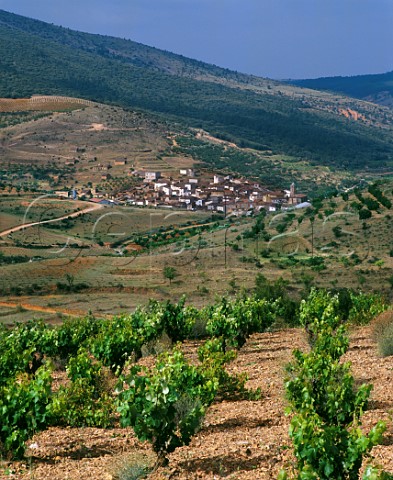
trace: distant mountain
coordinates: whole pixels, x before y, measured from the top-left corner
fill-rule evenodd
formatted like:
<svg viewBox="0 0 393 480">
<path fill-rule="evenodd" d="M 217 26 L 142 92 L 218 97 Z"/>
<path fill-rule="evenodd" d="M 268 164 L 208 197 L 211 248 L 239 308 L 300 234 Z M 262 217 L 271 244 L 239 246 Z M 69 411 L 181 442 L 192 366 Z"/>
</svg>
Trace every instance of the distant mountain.
<svg viewBox="0 0 393 480">
<path fill-rule="evenodd" d="M 0 97 L 24 97 L 36 94 L 51 94 L 72 96 L 134 109 L 146 110 L 193 127 L 201 127 L 217 136 L 235 142 L 242 147 L 252 147 L 266 152 L 346 169 L 378 169 L 391 168 L 393 161 L 393 112 L 387 109 L 341 96 L 306 90 L 270 80 L 242 74 L 122 39 L 78 32 L 16 15 L 0 10 Z"/>
<path fill-rule="evenodd" d="M 319 90 L 324 90 L 343 94 L 393 108 L 393 71 L 382 74 L 363 75 L 346 77 L 328 77 L 306 80 L 291 80 L 288 82 L 294 85 Z"/>
</svg>

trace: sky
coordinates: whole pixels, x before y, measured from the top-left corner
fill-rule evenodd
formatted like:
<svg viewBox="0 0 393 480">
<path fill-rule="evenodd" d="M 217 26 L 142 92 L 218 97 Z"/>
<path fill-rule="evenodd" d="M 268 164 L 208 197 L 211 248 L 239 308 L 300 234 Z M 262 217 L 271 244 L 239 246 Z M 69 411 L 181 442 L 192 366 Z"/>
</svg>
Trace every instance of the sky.
<svg viewBox="0 0 393 480">
<path fill-rule="evenodd" d="M 393 0 L 55 0 L 0 0 L 0 9 L 85 32 L 105 34 L 128 39 L 241 72 L 277 79 L 313 78 L 340 75 L 344 76 L 385 72 L 393 70 Z"/>
</svg>

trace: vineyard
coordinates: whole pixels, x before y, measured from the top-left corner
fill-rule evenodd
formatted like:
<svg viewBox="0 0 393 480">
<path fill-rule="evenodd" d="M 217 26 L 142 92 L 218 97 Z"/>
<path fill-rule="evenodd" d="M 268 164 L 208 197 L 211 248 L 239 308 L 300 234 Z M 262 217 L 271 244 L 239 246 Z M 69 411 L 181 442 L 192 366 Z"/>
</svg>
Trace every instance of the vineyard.
<svg viewBox="0 0 393 480">
<path fill-rule="evenodd" d="M 30 98 L 20 98 L 16 99 L 4 98 L 0 98 L 0 112 L 6 113 L 13 112 L 42 111 L 55 111 L 72 110 L 78 108 L 85 107 L 93 105 L 93 102 L 87 100 L 69 97 L 57 96 L 47 96 L 35 95 Z"/>
<path fill-rule="evenodd" d="M 3 459 L 3 471 L 23 479 L 36 470 L 38 478 L 44 478 L 42 461 L 37 451 L 55 429 L 72 428 L 81 437 L 92 432 L 122 439 L 122 451 L 132 450 L 129 458 L 119 466 L 113 458 L 112 467 L 94 478 L 122 479 L 141 478 L 216 478 L 216 474 L 233 478 L 265 478 L 356 479 L 361 473 L 364 479 L 391 479 L 369 456 L 372 448 L 382 442 L 384 431 L 392 432 L 387 411 L 371 423 L 366 412 L 372 387 L 368 382 L 360 387 L 352 374 L 351 363 L 339 361 L 349 348 L 349 328 L 366 324 L 386 309 L 384 325 L 393 325 L 391 311 L 379 295 L 349 292 L 334 294 L 321 290 L 312 290 L 307 298 L 296 304 L 284 296 L 225 297 L 199 310 L 182 299 L 177 303 L 152 301 L 130 314 L 100 320 L 91 316 L 67 320 L 59 326 L 51 326 L 39 321 L 17 324 L 12 329 L 2 328 L 0 334 L 0 404 L 2 415 L 0 442 Z M 275 373 L 285 387 L 286 404 L 291 410 L 289 437 L 292 445 L 287 445 L 281 432 L 282 445 L 274 444 L 274 463 L 254 477 L 251 470 L 260 468 L 266 448 L 257 427 L 258 448 L 248 428 L 247 439 L 227 446 L 231 451 L 243 444 L 244 452 L 239 467 L 223 462 L 220 469 L 213 463 L 207 473 L 201 474 L 196 460 L 183 460 L 183 473 L 178 462 L 176 470 L 171 470 L 173 459 L 198 437 L 202 440 L 216 422 L 212 413 L 239 403 L 241 413 L 233 425 L 246 421 L 248 407 L 263 417 L 275 411 L 278 418 L 284 414 L 276 405 L 265 412 L 261 409 L 278 385 L 258 384 L 251 373 L 250 379 L 238 359 L 269 335 L 262 352 L 276 352 L 277 326 L 285 324 L 287 329 L 279 333 L 294 336 L 287 354 L 281 357 L 287 365 L 284 373 L 282 364 Z M 51 453 L 44 462 L 51 464 L 58 455 Z M 261 352 L 254 368 L 266 361 Z M 367 430 L 360 429 L 365 411 Z M 190 461 L 196 469 L 185 476 Z M 23 469 L 27 458 L 30 462 L 30 473 Z M 86 449 L 77 458 L 90 457 Z M 203 445 L 199 439 L 200 455 L 204 455 Z M 299 343 L 299 335 L 302 330 L 306 333 Z M 300 347 L 290 356 L 293 346 Z M 289 325 L 300 328 L 288 330 Z"/>
</svg>

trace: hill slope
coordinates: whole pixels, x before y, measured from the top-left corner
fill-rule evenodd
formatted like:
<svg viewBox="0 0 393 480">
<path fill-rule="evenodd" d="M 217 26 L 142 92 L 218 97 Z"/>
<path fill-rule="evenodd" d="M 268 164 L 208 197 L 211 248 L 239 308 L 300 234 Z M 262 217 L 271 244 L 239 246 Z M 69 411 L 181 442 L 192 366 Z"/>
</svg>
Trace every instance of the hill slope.
<svg viewBox="0 0 393 480">
<path fill-rule="evenodd" d="M 374 102 L 384 106 L 393 107 L 393 71 L 382 74 L 368 75 L 363 75 L 348 77 L 327 77 L 315 79 L 297 80 L 290 81 L 291 84 L 303 87 L 319 90 L 325 90 L 333 92 L 338 92 L 349 96 Z"/>
<path fill-rule="evenodd" d="M 390 168 L 393 162 L 392 125 L 393 115 L 389 110 L 337 96 L 321 94 L 226 70 L 125 40 L 77 32 L 5 12 L 0 10 L 0 97 L 19 97 L 41 94 L 66 95 L 152 111 L 180 121 L 191 126 L 201 127 L 245 146 L 310 160 L 316 163 L 354 169 L 369 168 L 373 169 Z M 348 109 L 358 112 L 357 121 L 344 115 Z"/>
<path fill-rule="evenodd" d="M 277 477 L 280 470 L 293 462 L 292 446 L 288 433 L 290 418 L 284 415 L 283 366 L 293 360 L 291 353 L 294 348 L 307 349 L 303 332 L 299 329 L 293 329 L 254 335 L 240 351 L 238 357 L 229 367 L 230 373 L 247 373 L 249 377 L 248 388 L 262 388 L 262 398 L 258 401 L 234 399 L 214 403 L 208 411 L 201 429 L 195 436 L 189 446 L 180 448 L 171 453 L 169 465 L 149 475 L 149 480 L 155 480 L 169 477 L 175 480 L 226 478 L 235 478 L 239 480 L 270 480 Z M 15 477 L 21 480 L 29 480 L 34 476 L 43 480 L 61 480 L 68 477 L 83 480 L 112 478 L 127 466 L 130 471 L 133 464 L 155 460 L 150 447 L 138 441 L 131 429 L 52 428 L 35 436 L 31 457 L 31 467 L 27 470 L 24 462 L 13 462 L 11 466 Z M 392 389 L 387 387 L 391 374 L 391 359 L 378 356 L 370 327 L 361 327 L 352 332 L 348 359 L 352 364 L 351 369 L 358 382 L 374 383 L 372 394 L 372 407 L 365 416 L 365 428 L 370 429 L 380 418 L 387 418 L 393 405 Z M 374 448 L 373 453 L 386 470 L 391 472 L 393 468 L 393 449 L 390 429 L 383 444 Z M 195 341 L 184 344 L 185 355 L 196 357 L 195 347 L 200 343 Z M 153 360 L 150 356 L 145 362 L 150 366 Z"/>
</svg>

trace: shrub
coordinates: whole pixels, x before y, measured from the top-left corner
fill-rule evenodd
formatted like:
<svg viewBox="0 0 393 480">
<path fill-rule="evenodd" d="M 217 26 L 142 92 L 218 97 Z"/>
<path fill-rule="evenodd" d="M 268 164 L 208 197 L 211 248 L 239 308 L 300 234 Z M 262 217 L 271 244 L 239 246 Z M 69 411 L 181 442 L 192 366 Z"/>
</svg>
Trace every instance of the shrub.
<svg viewBox="0 0 393 480">
<path fill-rule="evenodd" d="M 239 349 L 243 346 L 250 335 L 256 332 L 263 332 L 270 328 L 276 319 L 276 315 L 280 313 L 280 308 L 283 306 L 281 302 L 271 302 L 265 299 L 260 299 L 256 297 L 248 297 L 244 296 L 232 301 L 223 297 L 219 303 L 207 309 L 208 313 L 207 318 L 206 330 L 208 334 L 214 337 L 220 338 L 222 342 L 222 349 L 225 354 L 227 346 Z"/>
<path fill-rule="evenodd" d="M 342 229 L 340 226 L 334 226 L 332 230 L 336 238 L 339 238 L 343 236 Z"/>
<path fill-rule="evenodd" d="M 237 357 L 237 353 L 234 349 L 224 353 L 222 350 L 222 343 L 220 338 L 214 338 L 205 342 L 198 350 L 198 358 L 201 363 L 200 368 L 204 375 L 211 379 L 218 384 L 217 396 L 223 399 L 238 397 L 249 399 L 259 399 L 261 394 L 260 389 L 253 391 L 245 388 L 245 384 L 248 378 L 246 374 L 234 375 L 229 374 L 224 366 L 232 361 Z"/>
<path fill-rule="evenodd" d="M 378 345 L 379 353 L 384 357 L 393 355 L 393 323 L 392 323 L 384 330 L 383 335 L 380 336 L 378 340 Z"/>
<path fill-rule="evenodd" d="M 98 427 L 107 428 L 112 424 L 113 402 L 109 395 L 105 394 L 98 397 L 94 387 L 90 385 L 88 379 L 82 378 L 78 378 L 66 387 L 61 386 L 53 400 L 50 409 L 53 425 L 59 425 L 75 427 Z"/>
<path fill-rule="evenodd" d="M 340 326 L 339 307 L 340 305 L 338 295 L 333 295 L 326 291 L 313 288 L 308 296 L 307 300 L 302 300 L 300 307 L 300 311 L 299 316 L 300 324 L 304 327 L 310 344 L 312 347 L 320 336 L 321 326 L 325 324 L 330 318 L 335 320 L 328 322 L 335 326 L 331 328 L 331 333 Z"/>
<path fill-rule="evenodd" d="M 362 220 L 368 219 L 372 217 L 372 214 L 370 210 L 363 208 L 359 210 L 359 219 Z"/>
<path fill-rule="evenodd" d="M 192 307 L 185 307 L 185 297 L 184 295 L 177 304 L 173 304 L 169 301 L 162 303 L 151 301 L 149 307 L 151 312 L 155 313 L 160 316 L 161 326 L 174 343 L 184 340 L 189 337 L 192 331 L 195 316 L 197 315 L 197 311 Z"/>
<path fill-rule="evenodd" d="M 384 301 L 380 294 L 367 294 L 360 292 L 356 293 L 352 292 L 351 293 L 352 306 L 348 316 L 349 321 L 358 325 L 363 325 L 367 324 L 377 315 L 387 309 L 387 306 Z"/>
<path fill-rule="evenodd" d="M 139 336 L 132 327 L 131 316 L 123 315 L 107 319 L 102 321 L 100 331 L 90 342 L 90 348 L 93 355 L 103 363 L 103 365 L 110 367 L 113 372 L 120 372 L 128 358 L 133 354 L 135 361 L 142 357 L 142 347 L 145 341 L 143 337 Z"/>
<path fill-rule="evenodd" d="M 373 338 L 377 343 L 379 352 L 383 357 L 393 355 L 393 310 L 387 310 L 376 317 L 372 323 L 373 331 Z"/>
<path fill-rule="evenodd" d="M 151 471 L 154 460 L 147 454 L 140 452 L 133 452 L 124 454 L 115 459 L 114 464 L 111 469 L 111 473 L 113 480 L 138 480 L 146 477 L 149 472 Z"/>
<path fill-rule="evenodd" d="M 158 302 L 151 300 L 146 308 L 137 308 L 132 315 L 127 317 L 134 332 L 138 336 L 143 339 L 143 343 L 148 343 L 160 337 L 164 330 L 162 310 Z"/>
<path fill-rule="evenodd" d="M 176 304 L 169 302 L 160 302 L 151 300 L 146 308 L 138 308 L 132 315 L 124 315 L 101 321 L 99 333 L 90 341 L 91 352 L 106 365 L 114 371 L 121 371 L 127 359 L 132 355 L 136 361 L 142 356 L 142 347 L 160 337 L 164 330 L 174 343 L 190 336 L 197 311 L 191 307 L 184 307 L 185 297 Z"/>
<path fill-rule="evenodd" d="M 354 379 L 350 372 L 350 363 L 340 361 L 342 355 L 347 351 L 349 343 L 345 328 L 337 314 L 338 298 L 322 291 L 313 290 L 306 302 L 302 302 L 300 317 L 312 340 L 312 348 L 308 354 L 298 350 L 294 352 L 295 361 L 287 366 L 286 393 L 291 409 L 295 414 L 291 421 L 290 432 L 297 461 L 298 479 L 341 480 L 357 479 L 362 463 L 363 457 L 368 454 L 373 446 L 379 443 L 386 427 L 384 423 L 379 421 L 366 436 L 360 429 L 360 418 L 367 405 L 372 385 L 363 385 L 356 389 Z M 280 479 L 288 478 L 287 474 L 282 472 Z"/>
<path fill-rule="evenodd" d="M 329 290 L 331 294 L 336 294 L 338 298 L 338 314 L 343 321 L 348 321 L 349 314 L 353 304 L 352 301 L 352 290 L 344 287 L 342 288 L 336 288 Z"/>
<path fill-rule="evenodd" d="M 57 353 L 61 358 L 66 359 L 71 356 L 75 356 L 81 346 L 86 345 L 90 338 L 97 334 L 99 332 L 101 325 L 101 321 L 96 319 L 90 315 L 80 318 L 67 318 L 58 329 L 57 336 Z"/>
<path fill-rule="evenodd" d="M 0 447 L 5 453 L 16 458 L 21 458 L 25 450 L 25 442 L 36 433 L 46 428 L 49 423 L 49 406 L 51 399 L 52 368 L 48 365 L 44 365 L 37 370 L 34 376 L 23 373 L 12 379 L 0 387 L 0 410 L 1 414 Z"/>
<path fill-rule="evenodd" d="M 67 366 L 67 373 L 70 380 L 70 384 L 66 386 L 61 386 L 54 397 L 50 408 L 53 425 L 65 425 L 73 427 L 93 426 L 106 428 L 112 424 L 112 415 L 114 408 L 114 403 L 109 393 L 108 382 L 102 365 L 98 362 L 85 350 L 81 350 L 76 357 L 70 359 Z"/>
<path fill-rule="evenodd" d="M 378 339 L 383 333 L 389 325 L 393 323 L 393 310 L 389 309 L 381 313 L 375 317 L 371 324 L 372 330 L 372 337 L 374 341 L 378 341 Z"/>
<path fill-rule="evenodd" d="M 377 468 L 370 465 L 368 465 L 365 470 L 362 480 L 393 480 L 393 475 L 387 472 L 382 470 L 381 468 Z"/>
<path fill-rule="evenodd" d="M 155 368 L 150 371 L 143 367 L 135 365 L 130 369 L 130 374 L 125 377 L 121 377 L 122 382 L 118 402 L 118 408 L 123 426 L 132 426 L 138 438 L 142 441 L 147 440 L 151 442 L 158 457 L 156 466 L 167 463 L 167 454 L 174 451 L 177 447 L 188 444 L 193 436 L 199 428 L 207 407 L 214 399 L 217 388 L 217 383 L 208 378 L 195 367 L 186 362 L 183 355 L 179 350 L 175 349 L 172 355 L 164 354 L 160 357 Z M 123 389 L 123 381 L 128 388 Z"/>
<path fill-rule="evenodd" d="M 217 305 L 211 313 L 206 326 L 206 332 L 210 335 L 221 339 L 221 348 L 224 353 L 226 352 L 228 346 L 239 348 L 244 345 L 247 335 L 240 322 L 233 314 L 230 301 L 223 296 L 219 305 Z"/>
<path fill-rule="evenodd" d="M 271 305 L 270 311 L 274 317 L 278 316 L 282 318 L 288 325 L 292 326 L 297 325 L 299 302 L 290 298 L 286 290 L 288 282 L 281 277 L 274 281 L 270 281 L 262 274 L 257 274 L 255 282 L 256 286 L 255 291 L 255 295 L 256 299 L 263 299 L 269 302 Z M 258 331 L 264 331 L 263 329 Z"/>
<path fill-rule="evenodd" d="M 53 346 L 56 341 L 56 330 L 47 326 L 41 321 L 30 321 L 24 324 L 16 324 L 10 331 L 1 326 L 0 333 L 0 385 L 20 372 L 33 373 L 43 364 L 44 355 L 52 355 L 53 351 Z"/>
<path fill-rule="evenodd" d="M 190 338 L 194 339 L 205 338 L 208 336 L 206 329 L 208 318 L 206 314 L 205 309 L 200 309 L 195 317 L 192 329 L 190 336 Z"/>
</svg>

